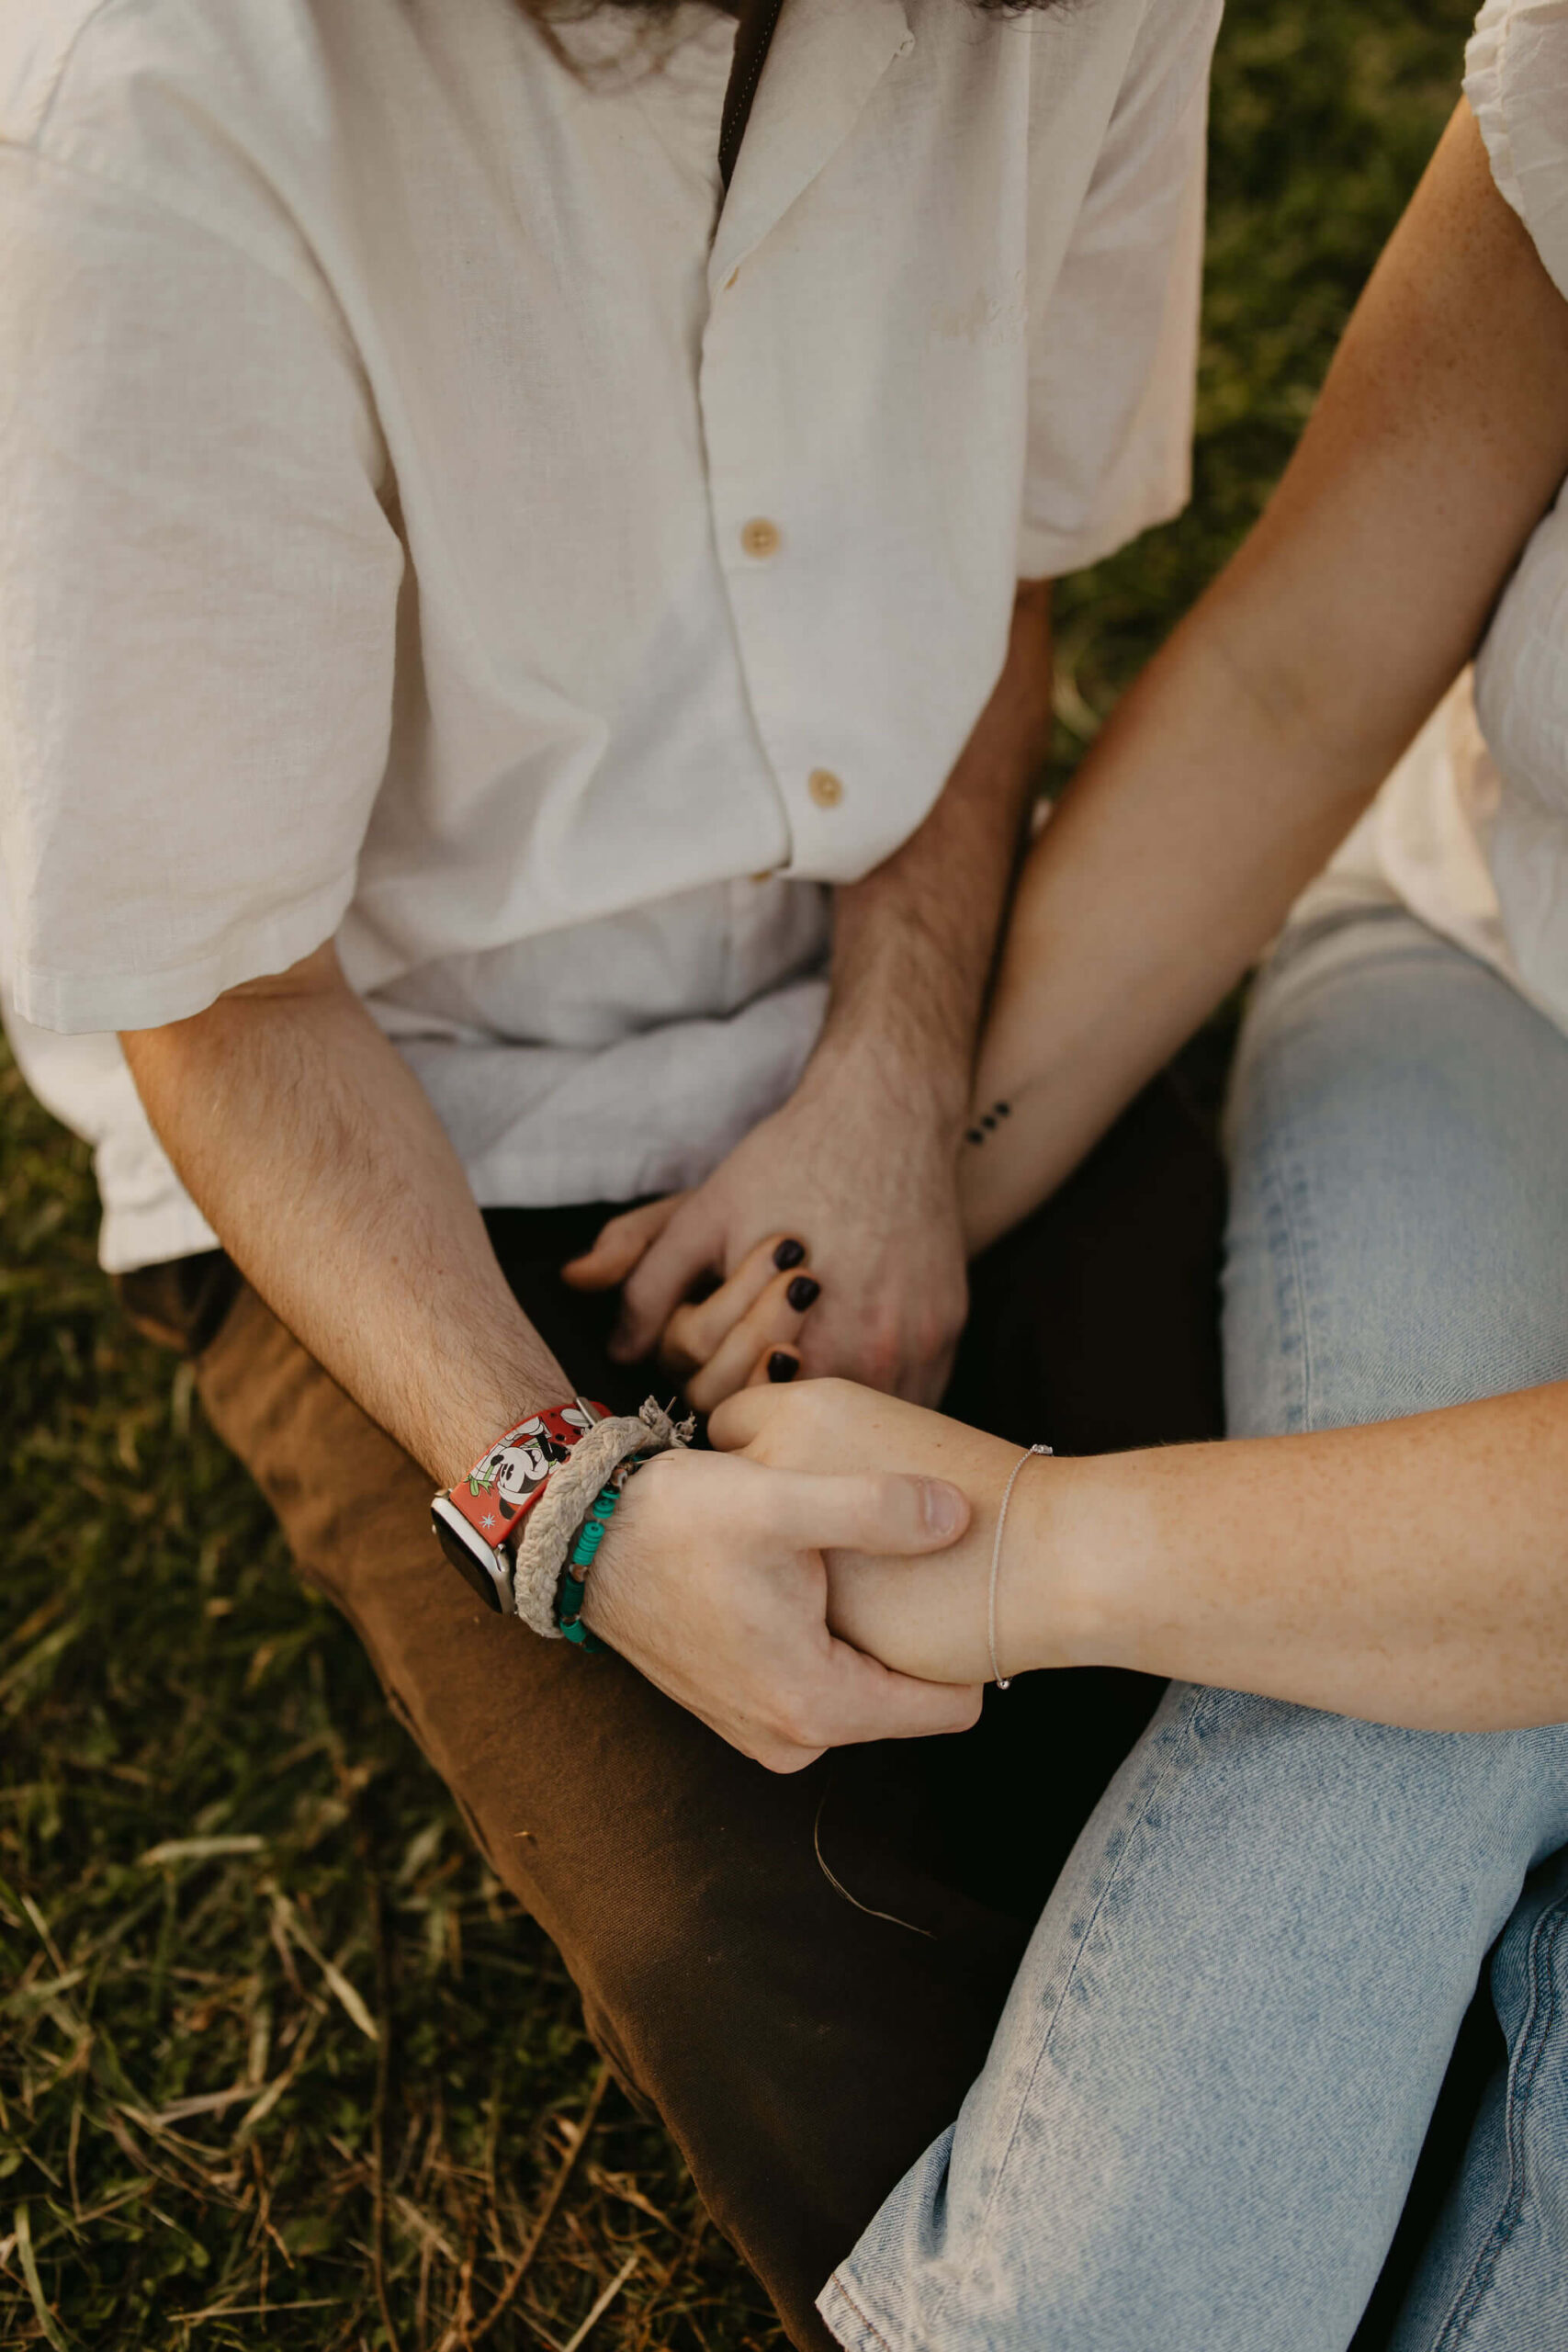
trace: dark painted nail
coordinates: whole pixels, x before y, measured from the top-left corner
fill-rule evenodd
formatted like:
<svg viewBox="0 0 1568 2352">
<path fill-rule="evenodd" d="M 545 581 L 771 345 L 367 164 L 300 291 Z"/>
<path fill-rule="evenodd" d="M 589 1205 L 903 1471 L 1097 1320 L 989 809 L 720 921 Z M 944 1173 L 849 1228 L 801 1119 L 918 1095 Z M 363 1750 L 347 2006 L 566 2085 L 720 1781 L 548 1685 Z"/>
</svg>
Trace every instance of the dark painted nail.
<svg viewBox="0 0 1568 2352">
<path fill-rule="evenodd" d="M 801 1263 L 807 1255 L 805 1246 L 799 1239 L 786 1238 L 778 1244 L 773 1253 L 773 1262 L 777 1270 L 785 1271 Z"/>
<path fill-rule="evenodd" d="M 799 1368 L 799 1359 L 783 1351 L 775 1351 L 769 1357 L 767 1368 L 768 1377 L 771 1383 L 781 1384 L 792 1381 L 797 1374 Z"/>
<path fill-rule="evenodd" d="M 800 1274 L 788 1285 L 785 1295 L 789 1306 L 795 1312 L 804 1312 L 815 1303 L 820 1293 L 820 1283 L 809 1274 Z"/>
</svg>

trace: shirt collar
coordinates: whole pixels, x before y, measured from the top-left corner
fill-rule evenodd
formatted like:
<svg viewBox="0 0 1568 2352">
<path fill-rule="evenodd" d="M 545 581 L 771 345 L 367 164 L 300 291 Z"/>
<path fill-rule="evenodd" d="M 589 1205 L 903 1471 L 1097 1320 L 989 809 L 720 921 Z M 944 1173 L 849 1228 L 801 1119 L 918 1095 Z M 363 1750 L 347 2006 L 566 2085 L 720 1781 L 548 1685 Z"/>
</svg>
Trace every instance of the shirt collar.
<svg viewBox="0 0 1568 2352">
<path fill-rule="evenodd" d="M 731 271 L 753 251 L 841 145 L 891 62 L 914 45 L 903 0 L 785 0 L 767 55 L 709 257 L 709 296 L 715 295 Z"/>
</svg>

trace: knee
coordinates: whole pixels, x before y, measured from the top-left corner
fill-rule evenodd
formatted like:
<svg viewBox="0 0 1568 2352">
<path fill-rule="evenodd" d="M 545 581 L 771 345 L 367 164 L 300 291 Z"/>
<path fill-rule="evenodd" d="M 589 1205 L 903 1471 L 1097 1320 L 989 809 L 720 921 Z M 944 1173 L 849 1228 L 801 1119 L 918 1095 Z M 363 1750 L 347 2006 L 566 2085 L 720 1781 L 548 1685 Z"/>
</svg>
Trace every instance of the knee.
<svg viewBox="0 0 1568 2352">
<path fill-rule="evenodd" d="M 1497 978 L 1407 919 L 1377 918 L 1297 947 L 1264 984 L 1243 1036 L 1228 1124 L 1233 1177 L 1225 1271 L 1224 1344 L 1227 1422 L 1233 1435 L 1280 1432 L 1376 1421 L 1538 1385 L 1568 1374 L 1568 1325 L 1556 1272 L 1568 1242 L 1568 1199 L 1556 1177 L 1568 1139 L 1568 1057 L 1562 1037 Z"/>
<path fill-rule="evenodd" d="M 1436 1905 L 1453 1916 L 1472 1904 L 1501 1923 L 1535 1857 L 1568 1834 L 1568 1725 L 1489 1735 L 1425 1732 L 1360 1721 L 1246 1693 L 1207 1691 L 1197 1696 L 1191 1731 L 1216 1826 L 1226 1817 L 1240 1826 L 1250 1809 L 1260 1831 L 1270 1818 L 1287 1832 L 1283 1866 L 1292 1875 L 1292 1854 L 1310 1870 L 1313 1856 L 1340 1881 L 1393 1875 L 1419 1909 Z"/>
</svg>

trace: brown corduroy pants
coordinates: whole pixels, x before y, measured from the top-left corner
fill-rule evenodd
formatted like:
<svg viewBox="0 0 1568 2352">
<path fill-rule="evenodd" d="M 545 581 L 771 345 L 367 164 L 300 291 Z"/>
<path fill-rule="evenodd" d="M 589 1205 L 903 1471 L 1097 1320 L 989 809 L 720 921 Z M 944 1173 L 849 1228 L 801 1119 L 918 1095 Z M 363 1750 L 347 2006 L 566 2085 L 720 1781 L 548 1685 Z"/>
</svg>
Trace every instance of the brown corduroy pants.
<svg viewBox="0 0 1568 2352">
<path fill-rule="evenodd" d="M 904 2170 L 952 2118 L 980 2065 L 1032 1918 L 1104 1783 L 1148 1716 L 1157 1685 L 1100 1670 L 1035 1676 L 988 1700 L 981 1724 L 962 1737 L 840 1750 L 798 1776 L 775 1778 L 733 1751 L 614 1656 L 588 1657 L 488 1613 L 439 1555 L 429 1531 L 429 1479 L 330 1379 L 250 1290 L 241 1287 L 214 1335 L 191 1329 L 207 1413 L 272 1502 L 303 1575 L 340 1606 L 364 1642 L 396 1713 L 445 1780 L 491 1867 L 555 1939 L 581 1993 L 588 2029 L 627 2089 L 663 2116 L 716 2222 L 756 2270 L 798 2346 L 828 2346 L 814 2295 Z M 1075 1453 L 1217 1434 L 1220 1424 L 1215 1299 L 1222 1187 L 1213 1148 L 1164 1082 L 1145 1095 L 1067 1188 L 975 1267 L 972 1316 L 948 1402 L 962 1419 Z M 604 1355 L 612 1306 L 569 1293 L 557 1275 L 606 1211 L 491 1212 L 487 1220 L 507 1280 L 581 1390 L 626 1410 L 647 1386 Z M 172 1323 L 154 1274 L 127 1279 L 127 1306 L 145 1323 Z"/>
</svg>

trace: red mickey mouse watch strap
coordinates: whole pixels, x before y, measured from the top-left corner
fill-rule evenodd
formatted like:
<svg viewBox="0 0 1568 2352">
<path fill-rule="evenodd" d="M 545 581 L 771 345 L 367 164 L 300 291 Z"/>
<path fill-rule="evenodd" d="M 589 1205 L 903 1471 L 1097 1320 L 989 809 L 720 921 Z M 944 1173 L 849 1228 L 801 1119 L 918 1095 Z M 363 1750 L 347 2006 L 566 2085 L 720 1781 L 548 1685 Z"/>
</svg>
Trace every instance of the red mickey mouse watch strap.
<svg viewBox="0 0 1568 2352">
<path fill-rule="evenodd" d="M 565 1404 L 525 1416 L 490 1445 L 464 1479 L 433 1498 L 433 1524 L 444 1553 L 487 1604 L 503 1613 L 513 1613 L 510 1547 L 553 1473 L 589 1429 L 606 1417 L 606 1408 L 596 1401 L 577 1397 Z"/>
</svg>

